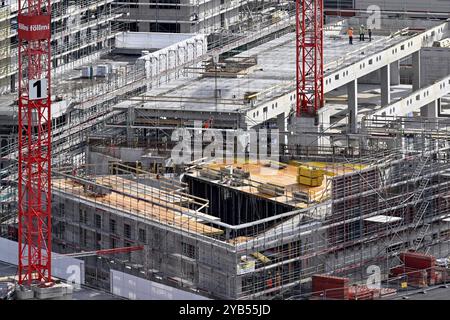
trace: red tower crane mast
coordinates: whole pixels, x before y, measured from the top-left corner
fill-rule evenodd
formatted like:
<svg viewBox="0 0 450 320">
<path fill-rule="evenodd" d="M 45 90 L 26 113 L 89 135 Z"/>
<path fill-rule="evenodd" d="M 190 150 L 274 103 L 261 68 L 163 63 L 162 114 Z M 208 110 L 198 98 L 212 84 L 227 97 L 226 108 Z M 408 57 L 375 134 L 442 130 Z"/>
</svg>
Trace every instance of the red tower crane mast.
<svg viewBox="0 0 450 320">
<path fill-rule="evenodd" d="M 30 285 L 34 282 L 51 282 L 51 134 L 51 99 L 50 88 L 51 66 L 51 0 L 18 0 L 18 52 L 19 56 L 18 83 L 19 92 L 18 103 L 18 208 L 19 219 L 18 224 L 18 283 Z"/>
<path fill-rule="evenodd" d="M 324 99 L 323 66 L 323 23 L 324 19 L 323 10 L 323 0 L 296 0 L 296 82 L 297 98 L 296 102 L 297 112 L 297 116 L 315 116 L 319 108 L 323 107 Z"/>
</svg>

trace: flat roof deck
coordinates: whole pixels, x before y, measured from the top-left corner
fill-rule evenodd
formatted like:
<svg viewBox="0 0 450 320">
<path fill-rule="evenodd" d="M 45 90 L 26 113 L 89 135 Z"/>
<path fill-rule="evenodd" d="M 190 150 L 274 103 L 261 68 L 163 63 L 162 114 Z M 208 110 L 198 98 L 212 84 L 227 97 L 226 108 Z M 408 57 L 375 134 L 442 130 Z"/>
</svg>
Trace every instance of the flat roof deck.
<svg viewBox="0 0 450 320">
<path fill-rule="evenodd" d="M 155 109 L 215 112 L 216 110 L 222 112 L 238 112 L 250 109 L 249 105 L 243 103 L 245 92 L 256 92 L 260 94 L 257 104 L 286 93 L 293 88 L 295 77 L 295 36 L 292 32 L 276 39 L 269 41 L 233 57 L 248 57 L 256 55 L 258 60 L 256 68 L 244 76 L 235 78 L 221 78 L 218 71 L 217 88 L 221 90 L 221 95 L 217 106 L 214 99 L 216 86 L 214 77 L 200 77 L 196 79 L 177 79 L 153 89 L 145 94 L 151 97 L 159 96 L 176 97 L 180 100 L 175 102 L 157 101 L 144 103 L 144 107 Z M 401 36 L 393 38 L 385 36 L 373 36 L 373 42 L 366 41 L 362 42 L 355 38 L 354 45 L 349 45 L 347 35 L 329 35 L 325 34 L 324 45 L 325 74 L 354 63 L 370 54 L 384 49 L 388 46 L 404 40 Z M 211 99 L 210 103 L 197 103 L 191 100 L 183 101 L 183 97 L 207 99 Z M 187 72 L 199 73 L 201 71 L 188 69 Z M 131 102 L 123 102 L 120 106 L 127 106 Z M 228 102 L 222 103 L 221 100 Z"/>
<path fill-rule="evenodd" d="M 60 96 L 65 99 L 69 98 L 80 99 L 79 95 L 86 94 L 93 94 L 101 92 L 99 87 L 113 84 L 116 82 L 119 84 L 125 83 L 125 77 L 126 71 L 129 66 L 134 64 L 139 57 L 139 55 L 129 56 L 111 53 L 90 60 L 72 69 L 61 72 L 54 76 L 53 75 L 52 83 L 53 95 Z M 85 67 L 93 66 L 94 68 L 99 65 L 110 65 L 115 71 L 106 77 L 102 77 L 82 78 L 82 69 Z"/>
<path fill-rule="evenodd" d="M 114 175 L 115 176 L 102 176 L 92 177 L 95 183 L 109 188 L 112 192 L 103 196 L 95 196 L 87 194 L 84 190 L 83 185 L 68 178 L 53 179 L 52 184 L 53 189 L 69 194 L 77 198 L 81 199 L 97 204 L 116 209 L 163 224 L 176 227 L 188 232 L 197 233 L 210 236 L 223 234 L 223 230 L 209 226 L 202 222 L 202 218 L 206 215 L 182 206 L 182 202 L 193 201 L 188 197 L 182 197 L 160 189 L 151 187 L 138 182 L 122 178 Z M 182 213 L 188 212 L 199 217 L 195 218 Z"/>
</svg>

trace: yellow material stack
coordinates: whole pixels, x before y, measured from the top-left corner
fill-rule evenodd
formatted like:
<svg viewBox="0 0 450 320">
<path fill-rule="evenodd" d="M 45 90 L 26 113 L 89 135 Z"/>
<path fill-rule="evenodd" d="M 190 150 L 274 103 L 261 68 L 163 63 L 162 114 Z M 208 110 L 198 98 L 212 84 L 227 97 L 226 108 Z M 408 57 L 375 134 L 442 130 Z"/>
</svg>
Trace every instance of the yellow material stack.
<svg viewBox="0 0 450 320">
<path fill-rule="evenodd" d="M 311 187 L 317 187 L 321 185 L 322 185 L 325 173 L 324 170 L 323 170 L 302 165 L 298 167 L 297 183 Z"/>
</svg>

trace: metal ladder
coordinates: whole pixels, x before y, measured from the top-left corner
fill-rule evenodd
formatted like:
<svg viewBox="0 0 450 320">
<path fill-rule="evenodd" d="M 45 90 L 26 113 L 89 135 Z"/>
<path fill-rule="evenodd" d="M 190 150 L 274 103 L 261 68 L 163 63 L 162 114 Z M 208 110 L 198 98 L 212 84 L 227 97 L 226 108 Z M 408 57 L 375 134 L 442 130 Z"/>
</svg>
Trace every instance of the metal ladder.
<svg viewBox="0 0 450 320">
<path fill-rule="evenodd" d="M 417 204 L 424 192 L 429 182 L 429 179 L 424 179 L 422 180 L 421 180 L 417 190 L 413 197 L 413 204 L 416 205 L 418 205 Z"/>
<path fill-rule="evenodd" d="M 426 210 L 427 209 L 429 205 L 429 201 L 424 201 L 420 206 L 415 215 L 413 220 L 414 230 L 418 228 L 420 223 L 422 220 Z"/>
<path fill-rule="evenodd" d="M 418 234 L 414 248 L 416 251 L 420 248 L 427 233 L 430 228 L 430 224 L 424 224 L 420 227 L 421 221 L 422 223 L 427 209 L 431 202 L 425 200 L 421 203 L 416 212 L 413 219 L 413 230 L 415 231 L 419 229 Z M 427 178 L 423 178 L 420 182 L 417 190 L 413 197 L 413 203 L 415 207 L 416 207 L 426 188 L 430 180 Z M 429 159 L 430 155 L 426 156 L 428 157 L 423 158 L 416 168 L 413 174 L 413 179 L 417 179 L 419 178 Z"/>
<path fill-rule="evenodd" d="M 422 158 L 420 162 L 415 169 L 412 176 L 413 179 L 417 179 L 421 175 L 422 171 L 425 167 L 430 157 L 430 155 L 429 155 L 424 158 Z"/>
<path fill-rule="evenodd" d="M 431 225 L 429 224 L 424 224 L 421 228 L 418 234 L 418 237 L 416 238 L 417 242 L 415 245 L 415 251 L 419 251 L 418 250 L 420 247 Z M 428 252 L 430 248 L 428 246 L 426 253 Z"/>
</svg>

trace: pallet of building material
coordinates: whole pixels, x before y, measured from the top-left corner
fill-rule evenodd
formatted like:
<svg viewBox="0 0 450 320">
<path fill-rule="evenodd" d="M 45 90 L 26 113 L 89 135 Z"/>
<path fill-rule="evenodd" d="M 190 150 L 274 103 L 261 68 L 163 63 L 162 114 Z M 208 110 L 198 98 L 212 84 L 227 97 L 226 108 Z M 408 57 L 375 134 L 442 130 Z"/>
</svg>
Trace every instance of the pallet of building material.
<svg viewBox="0 0 450 320">
<path fill-rule="evenodd" d="M 222 175 L 220 172 L 206 168 L 205 168 L 201 170 L 200 171 L 200 176 L 211 180 L 220 180 L 222 179 Z"/>
<path fill-rule="evenodd" d="M 315 178 L 311 178 L 303 176 L 297 176 L 297 182 L 302 185 L 305 185 L 311 187 L 317 187 L 322 185 L 324 177 Z"/>
<path fill-rule="evenodd" d="M 111 193 L 111 187 L 107 185 L 105 186 L 95 184 L 91 184 L 87 183 L 83 185 L 83 186 L 85 194 L 92 197 L 103 197 Z"/>
<path fill-rule="evenodd" d="M 250 174 L 249 172 L 244 170 L 240 168 L 234 168 L 233 171 L 232 176 L 235 178 L 243 179 L 247 179 L 250 178 Z"/>
<path fill-rule="evenodd" d="M 284 187 L 277 186 L 270 184 L 259 184 L 257 188 L 258 192 L 260 192 L 260 193 L 272 196 L 280 196 L 285 194 L 285 190 Z"/>
<path fill-rule="evenodd" d="M 250 173 L 246 171 L 241 168 L 223 167 L 221 168 L 220 169 L 220 173 L 224 176 L 231 176 L 236 178 L 245 179 L 249 178 L 250 177 Z"/>
<path fill-rule="evenodd" d="M 311 201 L 310 196 L 308 192 L 298 191 L 294 191 L 292 194 L 294 200 L 297 201 L 306 203 L 310 203 Z"/>
<path fill-rule="evenodd" d="M 375 298 L 381 297 L 380 298 L 386 297 L 393 296 L 397 294 L 397 290 L 393 288 L 381 288 L 376 290 L 377 294 L 375 296 Z"/>
<path fill-rule="evenodd" d="M 319 169 L 303 165 L 302 165 L 298 167 L 297 172 L 299 176 L 301 176 L 309 178 L 319 178 L 324 176 L 324 170 Z"/>
<path fill-rule="evenodd" d="M 376 293 L 374 289 L 371 289 L 366 286 L 362 286 L 354 285 L 349 288 L 349 300 L 373 300 L 375 296 Z"/>
<path fill-rule="evenodd" d="M 266 167 L 273 168 L 273 169 L 280 170 L 287 168 L 287 164 L 275 161 L 269 161 L 263 165 Z"/>
</svg>

